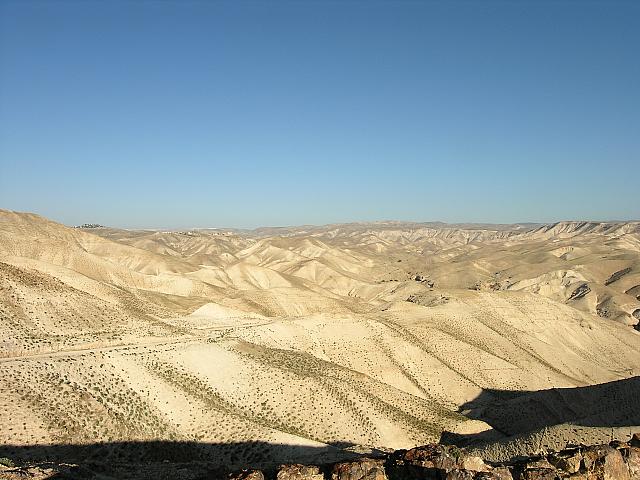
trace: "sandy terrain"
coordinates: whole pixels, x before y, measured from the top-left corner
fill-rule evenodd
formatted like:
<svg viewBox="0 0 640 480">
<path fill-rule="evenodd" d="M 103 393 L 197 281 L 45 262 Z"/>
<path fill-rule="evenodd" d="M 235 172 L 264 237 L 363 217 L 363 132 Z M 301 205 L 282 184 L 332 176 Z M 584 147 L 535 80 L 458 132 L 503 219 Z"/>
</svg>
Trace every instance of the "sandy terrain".
<svg viewBox="0 0 640 480">
<path fill-rule="evenodd" d="M 215 445 L 237 443 L 242 449 L 215 449 L 219 461 L 228 465 L 270 461 L 269 445 L 278 444 L 341 450 L 353 445 L 374 448 L 405 448 L 446 437 L 482 446 L 488 456 L 544 444 L 539 436 L 554 428 L 569 443 L 610 435 L 612 428 L 624 429 L 640 423 L 640 409 L 631 401 L 640 388 L 634 378 L 640 374 L 640 224 L 568 222 L 552 225 L 464 225 L 384 223 L 336 225 L 234 232 L 202 230 L 184 232 L 128 231 L 106 228 L 72 229 L 35 215 L 0 210 L 0 443 L 7 456 L 18 446 L 135 441 L 176 440 Z M 103 453 L 116 459 L 127 454 L 120 450 Z"/>
</svg>

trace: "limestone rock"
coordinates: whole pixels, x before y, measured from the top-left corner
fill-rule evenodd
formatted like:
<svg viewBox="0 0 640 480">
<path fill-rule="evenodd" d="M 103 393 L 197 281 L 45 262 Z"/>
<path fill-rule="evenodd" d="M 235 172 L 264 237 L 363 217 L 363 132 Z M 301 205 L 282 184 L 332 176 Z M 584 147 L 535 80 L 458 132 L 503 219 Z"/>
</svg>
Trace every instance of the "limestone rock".
<svg viewBox="0 0 640 480">
<path fill-rule="evenodd" d="M 367 458 L 363 458 L 356 461 L 340 463 L 334 465 L 331 477 L 332 480 L 387 480 L 387 478 L 382 460 L 376 460 Z"/>
<path fill-rule="evenodd" d="M 624 452 L 623 457 L 624 458 L 628 468 L 630 477 L 633 480 L 640 480 L 640 447 L 631 446 Z"/>
<path fill-rule="evenodd" d="M 560 478 L 556 469 L 552 468 L 532 468 L 524 471 L 520 477 L 521 480 L 556 480 Z"/>
<path fill-rule="evenodd" d="M 461 470 L 455 469 L 457 470 L 452 470 L 446 473 L 444 477 L 445 480 L 474 480 L 474 472 L 466 470 Z"/>
<path fill-rule="evenodd" d="M 571 474 L 579 472 L 582 461 L 582 453 L 577 449 L 572 450 L 566 450 L 557 454 L 550 455 L 548 459 L 553 466 L 566 472 Z"/>
<path fill-rule="evenodd" d="M 513 477 L 509 468 L 505 467 L 497 467 L 492 469 L 489 473 L 491 477 L 487 477 L 494 480 L 513 480 Z M 481 479 L 488 478 L 484 476 L 486 474 L 480 474 L 476 477 Z"/>
<path fill-rule="evenodd" d="M 486 472 L 490 469 L 481 458 L 477 456 L 463 455 L 461 463 L 461 469 L 467 470 L 475 472 Z"/>
<path fill-rule="evenodd" d="M 456 468 L 460 468 L 462 454 L 461 450 L 455 447 L 451 447 L 435 444 L 431 444 L 411 449 L 407 451 L 399 451 L 400 455 L 395 458 L 398 465 L 407 465 L 426 468 L 433 468 L 448 471 Z"/>
<path fill-rule="evenodd" d="M 277 480 L 324 480 L 324 476 L 320 471 L 319 467 L 311 465 L 309 466 L 298 464 L 294 464 L 290 465 L 281 465 L 278 470 L 277 476 Z"/>
<path fill-rule="evenodd" d="M 630 480 L 629 470 L 620 452 L 611 446 L 596 446 L 587 448 L 584 453 L 583 461 L 587 474 L 588 480 Z"/>
</svg>

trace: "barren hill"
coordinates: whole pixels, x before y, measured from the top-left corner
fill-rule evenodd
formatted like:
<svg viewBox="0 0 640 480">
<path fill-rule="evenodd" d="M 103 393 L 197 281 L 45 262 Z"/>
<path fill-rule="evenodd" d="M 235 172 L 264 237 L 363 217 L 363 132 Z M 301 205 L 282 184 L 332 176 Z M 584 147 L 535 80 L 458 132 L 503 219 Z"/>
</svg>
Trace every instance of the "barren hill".
<svg viewBox="0 0 640 480">
<path fill-rule="evenodd" d="M 526 443 L 545 429 L 556 428 L 567 442 L 596 439 L 640 424 L 638 407 L 627 403 L 624 417 L 607 415 L 619 398 L 633 398 L 638 382 L 624 383 L 624 389 L 588 389 L 600 384 L 630 381 L 640 370 L 640 224 L 568 222 L 551 225 L 468 225 L 381 223 L 241 231 L 128 231 L 109 228 L 69 228 L 33 214 L 0 211 L 0 382 L 1 442 L 7 454 L 29 445 L 168 440 L 221 444 L 243 444 L 243 451 L 218 449 L 219 461 L 228 465 L 270 461 L 270 452 L 258 446 L 279 444 L 342 451 L 350 445 L 373 449 L 406 448 L 447 437 L 475 445 L 496 457 Z M 590 402 L 606 401 L 607 409 L 580 411 L 578 400 L 565 402 L 557 415 L 554 392 L 591 391 Z M 523 412 L 517 423 L 498 412 Z"/>
</svg>

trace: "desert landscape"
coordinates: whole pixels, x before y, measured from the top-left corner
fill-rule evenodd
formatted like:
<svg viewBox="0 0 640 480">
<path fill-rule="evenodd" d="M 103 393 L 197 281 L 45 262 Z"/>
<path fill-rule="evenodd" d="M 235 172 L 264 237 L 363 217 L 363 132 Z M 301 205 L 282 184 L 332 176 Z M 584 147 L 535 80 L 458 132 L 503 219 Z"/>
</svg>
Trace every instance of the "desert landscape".
<svg viewBox="0 0 640 480">
<path fill-rule="evenodd" d="M 35 214 L 1 210 L 0 215 L 0 412 L 0 456 L 21 461 L 51 459 L 74 462 L 97 458 L 114 464 L 173 456 L 235 468 L 309 459 L 335 461 L 360 453 L 387 452 L 438 441 L 463 446 L 489 460 L 501 461 L 567 445 L 627 440 L 640 428 L 640 325 L 640 222 L 563 222 L 552 224 L 495 225 L 382 222 L 244 230 L 196 229 L 186 231 L 124 230 L 95 225 L 65 226 Z"/>
<path fill-rule="evenodd" d="M 640 1 L 292 0 L 0 0 L 0 480 L 640 480 L 640 134 Z"/>
</svg>

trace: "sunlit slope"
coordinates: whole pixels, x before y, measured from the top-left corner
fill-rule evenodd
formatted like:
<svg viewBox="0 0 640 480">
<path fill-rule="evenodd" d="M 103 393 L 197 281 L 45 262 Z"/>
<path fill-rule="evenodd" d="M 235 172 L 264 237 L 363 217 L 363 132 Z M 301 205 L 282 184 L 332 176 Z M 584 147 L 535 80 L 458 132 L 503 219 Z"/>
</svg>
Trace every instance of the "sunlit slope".
<svg viewBox="0 0 640 480">
<path fill-rule="evenodd" d="M 237 252 L 253 244 L 254 240 L 227 232 L 212 230 L 166 231 L 123 230 L 108 228 L 91 229 L 92 233 L 116 242 L 132 246 L 156 253 L 178 257 L 195 265 L 215 265 L 232 261 Z"/>
<path fill-rule="evenodd" d="M 20 265 L 27 263 L 31 266 L 55 275 L 61 267 L 93 280 L 127 289 L 139 289 L 186 296 L 213 295 L 216 291 L 214 286 L 187 278 L 185 274 L 198 268 L 167 255 L 161 255 L 107 240 L 79 229 L 69 228 L 33 214 L 22 214 L 1 210 L 0 215 L 0 261 Z"/>
<path fill-rule="evenodd" d="M 482 430 L 482 423 L 468 420 L 430 398 L 413 395 L 358 372 L 304 353 L 267 347 L 243 341 L 219 339 L 207 342 L 177 342 L 169 346 L 130 347 L 125 349 L 101 350 L 71 355 L 29 358 L 21 361 L 3 361 L 0 365 L 2 388 L 9 393 L 2 401 L 4 429 L 2 441 L 14 443 L 169 438 L 217 442 L 250 440 L 310 442 L 347 442 L 371 446 L 409 445 L 437 438 L 443 429 Z M 39 437 L 34 437 L 34 430 L 18 428 L 31 411 L 36 412 Z"/>
<path fill-rule="evenodd" d="M 46 352 L 103 346 L 137 341 L 145 337 L 163 337 L 181 334 L 180 330 L 162 321 L 158 314 L 166 316 L 167 312 L 158 307 L 147 304 L 140 299 L 125 293 L 115 296 L 113 302 L 108 302 L 72 287 L 44 273 L 20 268 L 0 262 L 0 339 L 0 357 L 15 357 Z"/>
<path fill-rule="evenodd" d="M 479 394 L 482 389 L 490 388 L 516 391 L 548 388 L 552 386 L 575 386 L 612 380 L 640 371 L 640 338 L 623 325 L 605 320 L 530 294 L 463 291 L 449 291 L 435 302 L 425 296 L 424 306 L 410 302 L 394 302 L 378 313 L 350 317 L 322 315 L 267 324 L 243 330 L 238 335 L 252 342 L 304 352 L 361 372 L 417 396 L 434 399 L 449 406 L 459 405 Z"/>
<path fill-rule="evenodd" d="M 615 234 L 588 233 L 549 238 L 549 230 L 542 233 L 531 233 L 505 243 L 490 243 L 471 248 L 457 249 L 447 255 L 434 256 L 426 269 L 430 278 L 439 286 L 499 290 L 525 290 L 567 304 L 575 308 L 630 325 L 636 325 L 640 317 L 640 301 L 637 290 L 640 283 L 640 251 L 636 244 L 640 235 L 634 230 L 618 228 Z"/>
<path fill-rule="evenodd" d="M 30 410 L 42 412 L 38 426 L 41 437 L 33 438 L 34 430 L 6 429 L 6 442 L 129 439 L 175 438 L 216 442 L 253 439 L 295 442 L 345 442 L 374 446 L 406 446 L 438 438 L 441 430 L 471 432 L 487 428 L 456 413 L 457 407 L 475 399 L 485 389 L 524 390 L 578 386 L 625 377 L 640 363 L 640 343 L 623 326 L 546 301 L 541 306 L 532 295 L 512 294 L 497 300 L 502 294 L 467 292 L 454 310 L 452 301 L 437 307 L 424 307 L 409 303 L 393 305 L 380 315 L 343 317 L 322 315 L 300 319 L 262 320 L 209 331 L 206 335 L 183 337 L 161 344 L 144 344 L 3 361 L 0 366 L 3 391 L 11 391 L 10 385 L 21 385 L 3 404 L 7 418 L 24 420 Z"/>
<path fill-rule="evenodd" d="M 0 371 L 2 442 L 20 444 L 78 441 L 176 439 L 221 442 L 260 440 L 266 442 L 305 445 L 327 444 L 398 448 L 437 440 L 444 430 L 466 435 L 490 429 L 488 424 L 470 418 L 490 391 L 523 392 L 580 387 L 632 377 L 640 372 L 640 333 L 632 328 L 640 314 L 638 224 L 559 224 L 551 226 L 457 226 L 390 223 L 280 229 L 238 233 L 204 231 L 164 232 L 69 228 L 35 215 L 0 211 Z M 485 438 L 503 437 L 508 433 L 492 429 Z M 241 463 L 262 453 L 248 450 Z M 531 425 L 541 423 L 532 413 Z"/>
</svg>

